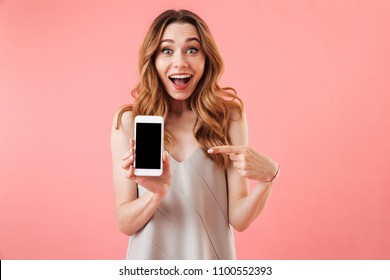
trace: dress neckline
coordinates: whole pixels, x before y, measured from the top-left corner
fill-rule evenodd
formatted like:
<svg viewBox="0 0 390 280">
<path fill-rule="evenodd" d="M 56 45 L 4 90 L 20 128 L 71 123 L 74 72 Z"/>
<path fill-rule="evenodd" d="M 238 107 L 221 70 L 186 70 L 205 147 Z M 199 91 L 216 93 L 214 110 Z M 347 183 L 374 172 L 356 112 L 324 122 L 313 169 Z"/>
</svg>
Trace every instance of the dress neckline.
<svg viewBox="0 0 390 280">
<path fill-rule="evenodd" d="M 169 152 L 168 154 L 171 159 L 178 164 L 181 164 L 191 159 L 197 152 L 199 150 L 201 151 L 200 147 L 198 145 L 187 158 L 182 161 L 180 161 L 176 160 Z"/>
</svg>

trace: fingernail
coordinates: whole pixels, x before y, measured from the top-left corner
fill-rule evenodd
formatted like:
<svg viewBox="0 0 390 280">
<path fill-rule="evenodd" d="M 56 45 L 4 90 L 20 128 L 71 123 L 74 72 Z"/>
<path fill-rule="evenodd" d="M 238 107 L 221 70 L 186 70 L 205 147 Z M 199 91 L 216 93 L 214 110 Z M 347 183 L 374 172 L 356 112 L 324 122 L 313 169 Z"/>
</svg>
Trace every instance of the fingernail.
<svg viewBox="0 0 390 280">
<path fill-rule="evenodd" d="M 213 153 L 215 151 L 211 148 L 206 152 L 211 153 Z"/>
</svg>

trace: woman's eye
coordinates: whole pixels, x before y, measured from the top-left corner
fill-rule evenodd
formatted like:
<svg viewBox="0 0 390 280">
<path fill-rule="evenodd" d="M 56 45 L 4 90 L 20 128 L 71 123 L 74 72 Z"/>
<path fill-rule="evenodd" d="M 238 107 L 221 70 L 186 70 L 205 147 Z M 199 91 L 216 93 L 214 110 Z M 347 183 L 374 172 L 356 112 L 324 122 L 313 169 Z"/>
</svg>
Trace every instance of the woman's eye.
<svg viewBox="0 0 390 280">
<path fill-rule="evenodd" d="M 194 48 L 189 48 L 187 51 L 188 54 L 194 54 L 198 52 L 198 49 Z"/>
<path fill-rule="evenodd" d="M 164 48 L 160 51 L 164 54 L 172 54 L 173 53 L 172 50 L 171 50 L 167 48 Z"/>
</svg>

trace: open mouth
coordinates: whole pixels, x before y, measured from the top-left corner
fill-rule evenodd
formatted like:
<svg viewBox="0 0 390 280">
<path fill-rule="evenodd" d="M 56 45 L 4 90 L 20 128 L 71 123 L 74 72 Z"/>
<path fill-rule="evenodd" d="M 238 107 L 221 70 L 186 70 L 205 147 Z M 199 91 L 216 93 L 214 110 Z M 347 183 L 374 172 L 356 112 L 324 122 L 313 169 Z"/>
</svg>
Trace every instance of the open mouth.
<svg viewBox="0 0 390 280">
<path fill-rule="evenodd" d="M 186 75 L 173 75 L 169 76 L 169 78 L 175 86 L 179 88 L 183 88 L 187 86 L 192 76 L 193 75 L 184 74 Z"/>
</svg>

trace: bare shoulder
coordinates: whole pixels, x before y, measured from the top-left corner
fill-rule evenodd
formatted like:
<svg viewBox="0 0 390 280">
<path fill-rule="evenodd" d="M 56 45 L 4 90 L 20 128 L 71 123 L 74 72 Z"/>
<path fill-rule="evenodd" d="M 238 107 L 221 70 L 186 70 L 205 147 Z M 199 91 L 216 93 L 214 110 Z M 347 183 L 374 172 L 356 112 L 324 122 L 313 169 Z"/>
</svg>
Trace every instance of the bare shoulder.
<svg viewBox="0 0 390 280">
<path fill-rule="evenodd" d="M 239 146 L 248 144 L 248 137 L 247 124 L 246 115 L 244 110 L 240 111 L 239 109 L 235 108 L 231 110 L 230 117 L 230 121 L 229 136 L 231 143 L 231 145 L 235 145 Z"/>
<path fill-rule="evenodd" d="M 121 171 L 122 155 L 128 151 L 130 141 L 133 137 L 133 122 L 132 115 L 131 111 L 122 111 L 122 107 L 116 111 L 113 117 L 112 125 L 111 130 L 111 149 L 113 162 L 117 169 Z"/>
<path fill-rule="evenodd" d="M 245 118 L 245 112 L 243 109 L 242 112 L 239 108 L 231 106 L 230 109 L 230 117 L 232 121 L 242 121 L 243 118 Z"/>
<path fill-rule="evenodd" d="M 129 138 L 133 136 L 133 121 L 134 123 L 133 116 L 131 110 L 127 110 L 123 111 L 123 107 L 121 107 L 115 112 L 112 123 L 112 133 L 113 133 L 117 132 L 125 135 Z"/>
</svg>

